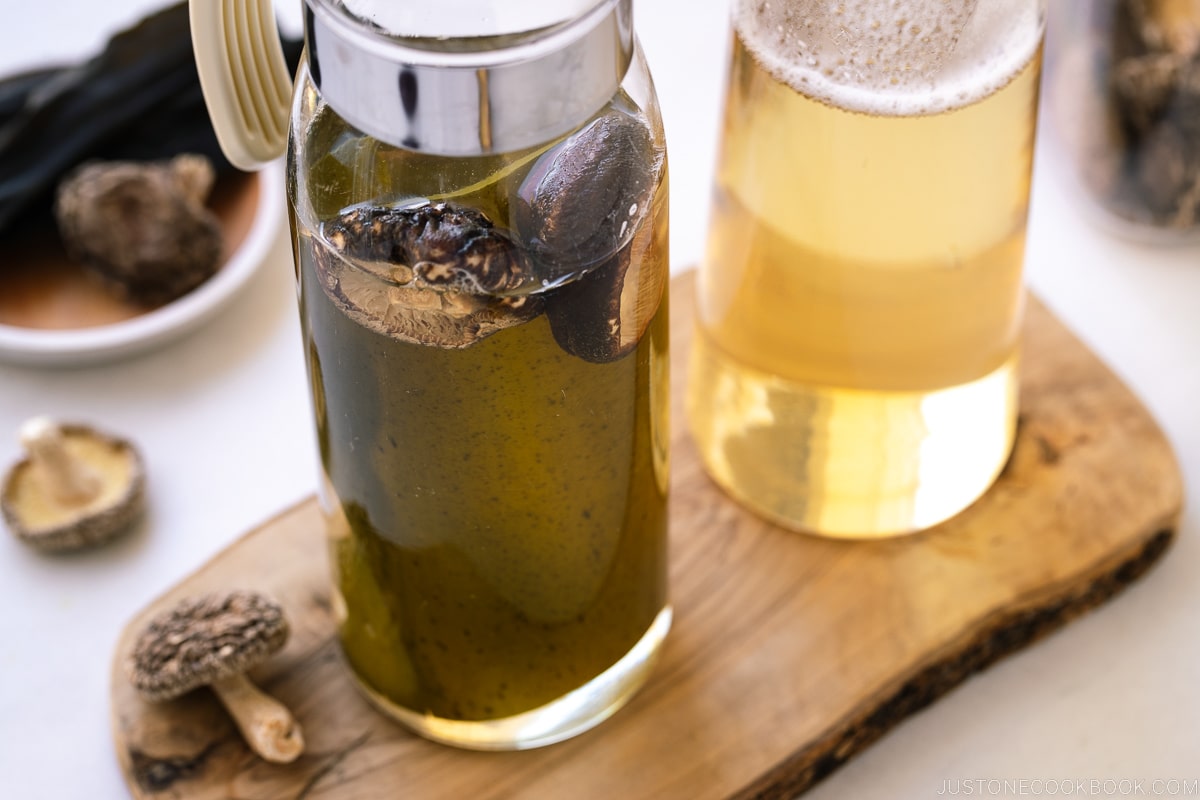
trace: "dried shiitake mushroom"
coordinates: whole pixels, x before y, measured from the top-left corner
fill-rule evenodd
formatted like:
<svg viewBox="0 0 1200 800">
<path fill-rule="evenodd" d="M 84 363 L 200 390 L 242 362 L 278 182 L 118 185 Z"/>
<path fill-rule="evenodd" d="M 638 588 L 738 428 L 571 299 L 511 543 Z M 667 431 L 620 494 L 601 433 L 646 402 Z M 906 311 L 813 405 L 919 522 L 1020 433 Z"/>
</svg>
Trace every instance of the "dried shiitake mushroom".
<svg viewBox="0 0 1200 800">
<path fill-rule="evenodd" d="M 1129 15 L 1137 29 L 1140 37 L 1150 49 L 1173 52 L 1187 59 L 1200 56 L 1200 3 L 1196 0 L 1127 0 Z"/>
<path fill-rule="evenodd" d="M 210 686 L 232 716 L 250 747 L 263 758 L 274 763 L 290 763 L 303 752 L 304 742 L 300 726 L 286 707 L 254 686 L 244 674 L 283 647 L 290 631 L 280 604 L 257 592 L 235 591 L 223 596 L 213 595 L 185 599 L 152 620 L 138 638 L 126 663 L 126 673 L 141 696 L 152 703 L 170 700 L 202 686 Z"/>
<path fill-rule="evenodd" d="M 491 220 L 479 210 L 447 203 L 424 203 L 406 208 L 364 207 L 350 211 L 324 227 L 325 239 L 338 251 L 366 263 L 381 262 L 390 270 L 407 266 L 413 273 L 404 277 L 432 286 L 442 286 L 472 294 L 495 293 L 518 288 L 528 281 L 527 271 L 518 249 L 508 234 L 494 226 Z"/>
<path fill-rule="evenodd" d="M 8 526 L 20 539 L 41 550 L 60 552 L 80 549 L 106 542 L 128 530 L 141 514 L 144 506 L 144 473 L 140 456 L 131 442 L 76 424 L 58 424 L 45 416 L 28 420 L 21 428 L 20 439 L 28 454 L 9 471 L 0 494 L 0 509 Z"/>
<path fill-rule="evenodd" d="M 606 363 L 620 358 L 635 350 L 661 303 L 669 270 L 665 262 L 666 244 L 653 241 L 657 233 L 651 218 L 643 224 L 634 239 L 598 268 L 558 288 L 546 301 L 546 314 L 556 341 L 567 352 L 593 363 Z"/>
<path fill-rule="evenodd" d="M 403 341 L 449 348 L 463 348 L 491 334 L 533 318 L 541 311 L 541 300 L 527 295 L 495 296 L 491 293 L 513 292 L 532 280 L 519 249 L 507 233 L 497 228 L 480 211 L 444 203 L 427 203 L 411 208 L 361 207 L 323 225 L 322 233 L 331 250 L 317 250 L 317 274 L 327 293 L 349 316 L 365 326 Z M 348 266 L 342 258 L 352 259 L 356 265 Z"/>
<path fill-rule="evenodd" d="M 595 265 L 608 258 L 628 242 L 646 209 L 656 175 L 655 152 L 650 131 L 641 120 L 611 110 L 595 119 L 579 131 L 541 156 L 521 183 L 512 199 L 514 219 L 526 247 L 538 262 L 539 275 L 551 280 Z"/>
<path fill-rule="evenodd" d="M 649 263 L 655 252 L 665 252 L 665 243 L 653 243 L 654 223 L 650 208 L 658 172 L 657 157 L 649 128 L 641 120 L 613 111 L 603 114 L 539 158 L 512 200 L 516 223 L 536 265 L 536 272 L 551 281 L 573 276 L 546 296 L 546 314 L 557 342 L 567 352 L 592 362 L 609 362 L 632 352 L 658 306 L 667 272 L 665 264 Z"/>
<path fill-rule="evenodd" d="M 65 248 L 105 284 L 118 293 L 144 305 L 157 305 L 176 299 L 200 285 L 218 270 L 223 235 L 218 220 L 204 205 L 214 181 L 214 170 L 206 157 L 195 155 L 182 155 L 165 162 L 90 162 L 65 177 L 58 189 L 54 212 Z"/>
<path fill-rule="evenodd" d="M 1054 114 L 1057 129 L 1074 155 L 1081 178 L 1104 207 L 1129 220 L 1168 229 L 1190 230 L 1200 224 L 1200 0 L 1115 0 L 1108 15 L 1096 14 L 1097 29 L 1074 33 L 1057 57 L 1057 67 L 1048 84 L 1049 110 Z"/>
</svg>

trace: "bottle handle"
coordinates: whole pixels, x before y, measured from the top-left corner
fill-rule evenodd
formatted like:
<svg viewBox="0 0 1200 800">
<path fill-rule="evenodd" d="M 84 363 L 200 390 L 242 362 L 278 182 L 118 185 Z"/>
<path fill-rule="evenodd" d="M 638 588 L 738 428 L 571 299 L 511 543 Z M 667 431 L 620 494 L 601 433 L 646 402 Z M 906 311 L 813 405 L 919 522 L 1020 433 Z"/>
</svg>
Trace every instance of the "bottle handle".
<svg viewBox="0 0 1200 800">
<path fill-rule="evenodd" d="M 218 141 L 224 154 L 236 168 L 254 172 L 281 156 L 286 148 L 292 82 L 277 33 L 271 0 L 188 0 L 194 55 L 202 91 Z"/>
</svg>

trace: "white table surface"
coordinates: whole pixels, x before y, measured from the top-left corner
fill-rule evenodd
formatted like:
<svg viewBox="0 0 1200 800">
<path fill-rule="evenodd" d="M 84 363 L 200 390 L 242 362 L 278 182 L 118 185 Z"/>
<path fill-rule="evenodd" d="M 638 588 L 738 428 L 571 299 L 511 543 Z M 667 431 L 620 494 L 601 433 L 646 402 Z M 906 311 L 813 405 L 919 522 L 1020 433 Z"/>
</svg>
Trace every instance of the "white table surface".
<svg viewBox="0 0 1200 800">
<path fill-rule="evenodd" d="M 206 328 L 164 349 L 109 366 L 66 371 L 0 365 L 0 464 L 19 457 L 15 431 L 22 420 L 40 412 L 89 421 L 136 438 L 144 448 L 149 470 L 149 518 L 133 536 L 103 550 L 64 558 L 41 557 L 8 536 L 0 536 L 0 798 L 119 798 L 127 796 L 110 741 L 108 697 L 110 658 L 119 629 L 136 611 L 248 529 L 314 491 L 316 466 L 288 247 L 282 234 L 266 266 L 241 296 Z M 1155 779 L 1200 780 L 1200 518 L 1188 510 L 1175 546 L 1149 576 L 1110 604 L 975 678 L 903 724 L 807 795 L 812 798 L 934 798 L 962 780 L 1070 780 L 1074 796 L 1102 796 L 1085 782 L 1107 778 L 1140 780 L 1148 797 Z M 1137 391 L 1160 421 L 1178 452 L 1191 497 L 1200 496 L 1200 246 L 1160 249 L 1122 241 L 1091 226 L 1073 204 L 1049 151 L 1040 150 L 1027 253 L 1031 286 Z M 727 45 L 726 0 L 638 0 L 637 25 L 660 91 L 672 164 L 672 265 L 676 271 L 696 262 L 702 251 Z M 64 0 L 40 6 L 3 0 L 5 25 L 0 27 L 0 72 L 91 52 L 112 31 L 159 4 L 145 0 Z"/>
</svg>

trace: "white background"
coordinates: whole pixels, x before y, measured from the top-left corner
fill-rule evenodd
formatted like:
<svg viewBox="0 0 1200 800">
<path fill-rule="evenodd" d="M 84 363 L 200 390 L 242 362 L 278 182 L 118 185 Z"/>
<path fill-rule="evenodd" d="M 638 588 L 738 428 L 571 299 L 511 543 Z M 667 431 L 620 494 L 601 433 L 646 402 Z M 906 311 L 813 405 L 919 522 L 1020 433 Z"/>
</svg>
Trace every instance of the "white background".
<svg viewBox="0 0 1200 800">
<path fill-rule="evenodd" d="M 0 464 L 18 458 L 15 430 L 23 419 L 40 412 L 84 420 L 137 437 L 149 462 L 150 508 L 147 521 L 133 537 L 94 553 L 64 558 L 40 557 L 6 535 L 0 537 L 0 798 L 118 798 L 126 796 L 109 735 L 108 685 L 111 653 L 118 631 L 131 615 L 243 532 L 314 491 L 316 468 L 289 255 L 282 235 L 269 262 L 240 298 L 203 330 L 165 349 L 114 365 L 67 371 L 0 366 Z M 1200 778 L 1200 521 L 1188 510 L 1176 546 L 1150 576 L 1111 604 L 979 676 L 901 726 L 807 795 L 813 798 L 935 798 L 947 781 L 982 779 Z M 1162 423 L 1181 460 L 1191 497 L 1200 495 L 1200 247 L 1153 248 L 1114 238 L 1089 224 L 1064 186 L 1051 150 L 1039 152 L 1028 253 L 1029 282 L 1068 323 L 1130 383 Z M 660 92 L 672 160 L 672 261 L 675 271 L 695 263 L 702 252 L 728 36 L 726 0 L 637 0 L 637 26 Z M 147 0 L 24 2 L 0 0 L 0 72 L 90 53 L 113 31 L 158 5 Z"/>
</svg>

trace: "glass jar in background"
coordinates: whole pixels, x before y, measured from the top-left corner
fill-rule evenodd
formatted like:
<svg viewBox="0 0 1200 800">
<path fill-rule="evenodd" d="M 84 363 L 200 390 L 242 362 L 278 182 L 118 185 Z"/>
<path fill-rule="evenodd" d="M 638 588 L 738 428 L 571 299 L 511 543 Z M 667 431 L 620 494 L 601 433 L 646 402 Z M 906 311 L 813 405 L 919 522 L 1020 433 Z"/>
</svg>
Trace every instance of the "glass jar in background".
<svg viewBox="0 0 1200 800">
<path fill-rule="evenodd" d="M 1044 4 L 1036 0 L 819 3 L 812 0 L 735 0 L 733 19 L 733 51 L 708 246 L 698 282 L 698 325 L 687 394 L 688 421 L 710 475 L 733 496 L 762 515 L 791 528 L 839 537 L 878 537 L 924 529 L 957 513 L 985 492 L 1004 465 L 1014 439 L 1023 256 L 1040 71 Z"/>
<path fill-rule="evenodd" d="M 642 684 L 671 622 L 667 596 L 667 175 L 663 130 L 651 79 L 632 33 L 630 0 L 496 4 L 372 4 L 362 0 L 306 0 L 306 55 L 297 78 L 291 128 L 289 186 L 302 318 L 324 478 L 321 497 L 327 518 L 341 641 L 348 665 L 375 704 L 423 736 L 480 750 L 543 746 L 578 733 L 612 714 Z"/>
<path fill-rule="evenodd" d="M 1195 0 L 1061 0 L 1051 5 L 1048 38 L 1047 81 L 1047 112 L 1055 137 L 1092 204 L 1105 211 L 1104 222 L 1111 228 L 1159 242 L 1194 241 L 1200 234 L 1200 3 Z"/>
</svg>

